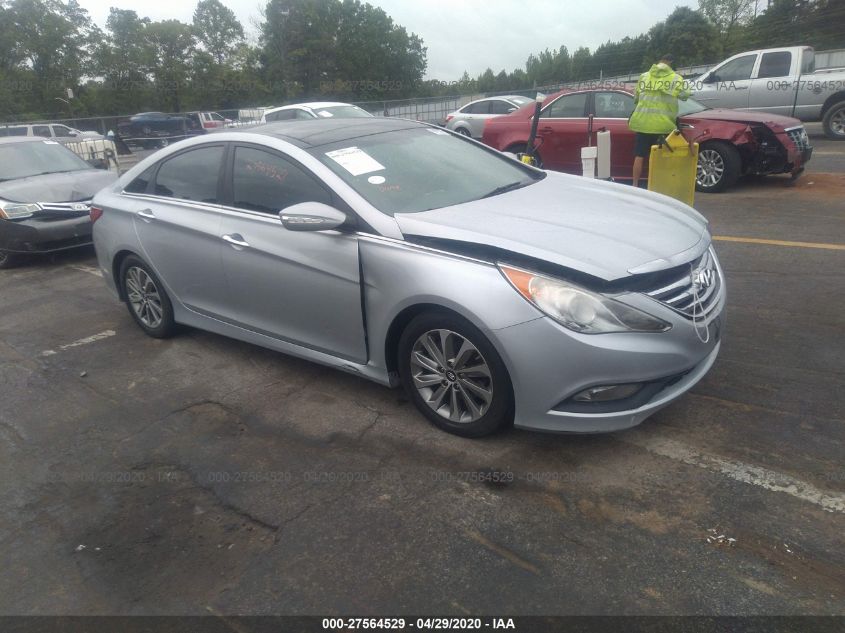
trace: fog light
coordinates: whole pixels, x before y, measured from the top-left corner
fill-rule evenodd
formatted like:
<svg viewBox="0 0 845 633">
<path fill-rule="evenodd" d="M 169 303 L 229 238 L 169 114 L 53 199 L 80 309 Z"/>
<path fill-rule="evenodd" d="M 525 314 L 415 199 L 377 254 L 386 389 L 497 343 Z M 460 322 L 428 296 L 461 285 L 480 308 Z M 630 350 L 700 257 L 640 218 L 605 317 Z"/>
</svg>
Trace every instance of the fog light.
<svg viewBox="0 0 845 633">
<path fill-rule="evenodd" d="M 576 394 L 573 398 L 574 401 L 581 402 L 604 402 L 623 399 L 635 395 L 642 387 L 643 383 L 628 383 L 630 384 L 612 385 L 605 385 L 588 388 Z"/>
</svg>

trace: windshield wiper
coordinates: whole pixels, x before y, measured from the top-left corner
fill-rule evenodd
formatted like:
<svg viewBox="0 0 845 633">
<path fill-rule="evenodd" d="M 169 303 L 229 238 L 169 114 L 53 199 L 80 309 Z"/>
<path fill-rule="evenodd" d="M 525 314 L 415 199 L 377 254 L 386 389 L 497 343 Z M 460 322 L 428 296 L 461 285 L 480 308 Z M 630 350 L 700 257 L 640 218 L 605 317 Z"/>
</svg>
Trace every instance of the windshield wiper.
<svg viewBox="0 0 845 633">
<path fill-rule="evenodd" d="M 511 191 L 528 185 L 534 182 L 532 179 L 528 181 L 519 181 L 500 186 L 494 189 L 481 197 L 480 199 L 487 198 Z"/>
</svg>

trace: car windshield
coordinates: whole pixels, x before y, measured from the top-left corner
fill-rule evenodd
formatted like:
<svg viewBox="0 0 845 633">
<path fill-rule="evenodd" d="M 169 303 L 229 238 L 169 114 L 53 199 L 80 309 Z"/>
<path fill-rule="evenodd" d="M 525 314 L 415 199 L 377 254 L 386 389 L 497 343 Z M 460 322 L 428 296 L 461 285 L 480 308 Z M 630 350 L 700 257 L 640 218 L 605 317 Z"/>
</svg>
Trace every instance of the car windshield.
<svg viewBox="0 0 845 633">
<path fill-rule="evenodd" d="M 420 127 L 370 135 L 312 149 L 311 153 L 324 163 L 378 210 L 388 215 L 419 212 L 468 202 L 532 184 L 546 175 L 522 166 L 513 159 L 440 129 L 429 127 Z"/>
<path fill-rule="evenodd" d="M 12 180 L 37 175 L 66 172 L 87 169 L 93 169 L 93 167 L 59 143 L 49 141 L 39 142 L 5 143 L 0 145 L 0 181 Z"/>
<path fill-rule="evenodd" d="M 685 100 L 679 101 L 678 116 L 684 116 L 697 113 L 709 109 L 708 107 L 691 98 Z"/>
<path fill-rule="evenodd" d="M 340 118 L 358 118 L 371 117 L 372 115 L 366 111 L 356 106 L 348 105 L 342 106 L 334 106 L 319 108 L 313 108 L 313 110 L 318 117 L 325 118 L 335 117 Z"/>
</svg>

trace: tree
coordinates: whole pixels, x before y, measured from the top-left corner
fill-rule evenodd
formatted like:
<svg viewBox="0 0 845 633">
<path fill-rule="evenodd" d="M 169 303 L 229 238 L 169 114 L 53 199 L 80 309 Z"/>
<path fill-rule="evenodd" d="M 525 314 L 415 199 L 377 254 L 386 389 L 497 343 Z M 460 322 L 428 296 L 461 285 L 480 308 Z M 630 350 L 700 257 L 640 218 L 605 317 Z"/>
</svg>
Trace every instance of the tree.
<svg viewBox="0 0 845 633">
<path fill-rule="evenodd" d="M 161 96 L 163 109 L 173 112 L 179 112 L 186 87 L 189 66 L 188 61 L 193 53 L 194 43 L 191 27 L 177 20 L 166 20 L 150 23 L 144 31 L 151 45 L 154 65 L 152 73 L 155 79 L 156 89 Z"/>
<path fill-rule="evenodd" d="M 238 45 L 244 38 L 243 28 L 232 10 L 225 6 L 218 0 L 200 0 L 197 5 L 193 17 L 193 33 L 196 39 L 215 60 L 217 64 L 222 66 L 227 59 L 232 55 Z"/>
<path fill-rule="evenodd" d="M 646 57 L 643 61 L 643 66 L 648 66 L 658 60 L 662 54 L 672 53 L 677 67 L 698 63 L 717 61 L 720 57 L 722 52 L 718 29 L 700 13 L 687 7 L 677 7 L 665 20 L 654 25 L 648 33 L 649 43 Z"/>
<path fill-rule="evenodd" d="M 104 85 L 108 89 L 98 96 L 96 107 L 101 110 L 115 112 L 127 112 L 149 98 L 149 85 L 148 74 L 155 63 L 152 48 L 147 38 L 146 28 L 150 23 L 149 18 L 139 18 L 136 11 L 111 8 L 106 23 L 106 31 L 94 54 L 97 73 L 104 78 Z"/>
<path fill-rule="evenodd" d="M 730 48 L 742 27 L 748 24 L 754 18 L 758 0 L 699 0 L 699 11 L 717 27 L 721 34 L 722 48 Z"/>
</svg>

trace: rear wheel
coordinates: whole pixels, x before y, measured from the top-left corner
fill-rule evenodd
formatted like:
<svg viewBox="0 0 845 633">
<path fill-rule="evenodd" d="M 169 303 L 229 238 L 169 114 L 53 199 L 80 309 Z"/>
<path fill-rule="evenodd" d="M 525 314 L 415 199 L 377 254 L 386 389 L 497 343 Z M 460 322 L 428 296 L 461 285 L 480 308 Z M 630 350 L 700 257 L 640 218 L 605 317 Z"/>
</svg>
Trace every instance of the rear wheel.
<svg viewBox="0 0 845 633">
<path fill-rule="evenodd" d="M 400 338 L 398 358 L 401 378 L 405 390 L 420 412 L 438 427 L 448 432 L 465 437 L 479 437 L 493 433 L 511 422 L 513 418 L 513 395 L 509 376 L 501 358 L 484 334 L 466 320 L 451 313 L 429 312 L 418 316 L 411 321 Z"/>
<path fill-rule="evenodd" d="M 174 334 L 175 328 L 172 305 L 159 279 L 147 264 L 135 256 L 129 256 L 124 261 L 121 267 L 120 277 L 125 301 L 131 315 L 138 325 L 150 336 L 157 338 L 166 338 Z"/>
<path fill-rule="evenodd" d="M 469 130 L 465 128 L 456 128 L 456 130 L 455 130 L 457 133 L 467 137 L 471 137 L 471 134 Z"/>
<path fill-rule="evenodd" d="M 712 193 L 720 192 L 733 185 L 739 177 L 741 172 L 741 159 L 736 148 L 725 142 L 712 142 L 704 145 L 699 152 L 696 176 L 696 189 L 701 192 Z"/>
<path fill-rule="evenodd" d="M 834 140 L 845 140 L 845 99 L 833 105 L 828 109 L 823 118 L 823 128 L 827 137 Z"/>
</svg>

